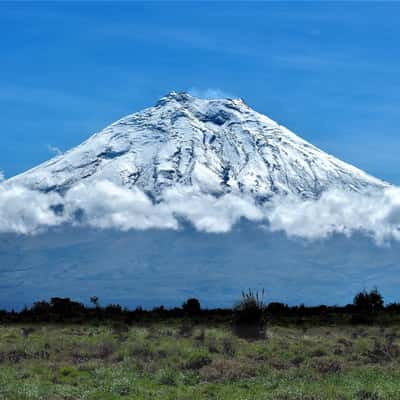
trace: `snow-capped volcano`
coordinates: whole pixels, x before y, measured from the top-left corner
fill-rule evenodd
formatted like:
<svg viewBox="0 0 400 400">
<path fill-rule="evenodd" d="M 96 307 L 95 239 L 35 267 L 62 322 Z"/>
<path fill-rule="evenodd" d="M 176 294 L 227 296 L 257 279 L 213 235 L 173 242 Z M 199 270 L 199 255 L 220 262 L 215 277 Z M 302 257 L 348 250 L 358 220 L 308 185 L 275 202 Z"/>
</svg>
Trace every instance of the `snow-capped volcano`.
<svg viewBox="0 0 400 400">
<path fill-rule="evenodd" d="M 325 189 L 338 188 L 358 192 L 366 189 L 385 187 L 386 183 L 322 151 L 267 117 L 253 110 L 240 99 L 220 99 L 206 100 L 197 98 L 185 93 L 172 92 L 158 101 L 155 106 L 122 118 L 71 150 L 7 181 L 47 192 L 56 191 L 62 193 L 78 183 L 86 182 L 88 186 L 95 181 L 108 180 L 125 187 L 138 187 L 156 200 L 160 197 L 164 189 L 177 185 L 190 185 L 205 193 L 218 194 L 231 192 L 249 194 L 261 202 L 277 194 L 290 194 L 305 198 L 317 198 Z"/>
<path fill-rule="evenodd" d="M 270 298 L 290 302 L 338 302 L 354 293 L 361 281 L 369 286 L 378 285 L 395 299 L 398 287 L 396 266 L 400 249 L 400 188 L 393 187 L 325 153 L 265 116 L 254 111 L 239 99 L 202 100 L 183 93 L 171 93 L 160 100 L 155 106 L 120 119 L 75 148 L 29 171 L 0 184 L 0 273 L 2 280 L 0 302 L 11 305 L 29 303 L 46 294 L 84 299 L 90 293 L 99 295 L 108 302 L 153 307 L 161 303 L 171 307 L 189 296 L 207 299 L 210 305 L 231 305 L 243 287 L 259 287 L 261 281 L 268 285 Z M 390 246 L 376 246 L 390 240 Z M 307 239 L 306 244 L 293 238 Z"/>
</svg>

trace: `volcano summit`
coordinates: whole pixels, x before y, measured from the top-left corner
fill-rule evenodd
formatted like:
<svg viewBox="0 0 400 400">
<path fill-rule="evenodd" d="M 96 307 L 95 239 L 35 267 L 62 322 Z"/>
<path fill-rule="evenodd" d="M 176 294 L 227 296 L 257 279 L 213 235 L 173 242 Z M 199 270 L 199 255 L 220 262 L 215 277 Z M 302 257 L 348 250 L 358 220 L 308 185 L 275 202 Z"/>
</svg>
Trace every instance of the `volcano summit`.
<svg viewBox="0 0 400 400">
<path fill-rule="evenodd" d="M 317 199 L 325 190 L 335 188 L 358 192 L 365 190 L 388 187 L 386 183 L 322 151 L 269 118 L 253 110 L 242 99 L 218 99 L 206 100 L 197 98 L 185 93 L 172 92 L 158 101 L 155 106 L 122 118 L 71 150 L 9 180 L 8 182 L 44 192 L 57 192 L 62 194 L 79 183 L 85 183 L 88 187 L 95 182 L 106 180 L 127 188 L 139 188 L 154 200 L 161 200 L 163 191 L 177 185 L 189 186 L 201 192 L 216 195 L 228 193 L 251 195 L 257 202 L 264 202 L 277 195 L 292 195 L 305 199 Z"/>
</svg>

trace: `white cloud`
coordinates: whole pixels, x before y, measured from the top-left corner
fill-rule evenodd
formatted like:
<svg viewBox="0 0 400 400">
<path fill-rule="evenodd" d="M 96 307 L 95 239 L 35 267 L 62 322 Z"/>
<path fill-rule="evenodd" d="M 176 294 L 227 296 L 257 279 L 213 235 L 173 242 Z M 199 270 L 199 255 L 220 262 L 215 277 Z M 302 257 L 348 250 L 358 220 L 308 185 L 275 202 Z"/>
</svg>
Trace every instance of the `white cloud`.
<svg viewBox="0 0 400 400">
<path fill-rule="evenodd" d="M 108 181 L 102 181 L 90 186 L 90 191 L 85 184 L 78 185 L 69 191 L 66 195 L 64 201 L 66 211 L 72 221 L 73 215 L 80 209 L 83 214 L 83 219 L 82 223 L 89 226 L 100 228 L 112 228 L 119 229 L 124 231 L 132 229 L 149 229 L 151 228 L 178 229 L 178 224 L 174 216 L 170 213 L 161 205 L 154 205 L 146 195 L 138 189 L 129 190 L 118 186 Z"/>
<path fill-rule="evenodd" d="M 0 232 L 10 232 L 22 234 L 33 234 L 46 227 L 58 225 L 63 222 L 64 218 L 58 215 L 53 211 L 55 206 L 61 203 L 62 199 L 56 194 L 46 194 L 29 190 L 21 187 L 7 187 L 4 185 L 0 185 Z"/>
<path fill-rule="evenodd" d="M 126 189 L 107 181 L 92 184 L 89 192 L 87 186 L 82 184 L 70 190 L 64 198 L 65 209 L 71 221 L 73 216 L 79 209 L 83 216 L 82 224 L 99 228 L 113 228 L 122 230 L 139 229 L 179 229 L 178 219 L 182 218 L 192 223 L 197 230 L 213 233 L 221 233 L 230 231 L 234 225 L 242 218 L 255 221 L 261 220 L 263 215 L 260 209 L 255 206 L 251 200 L 229 194 L 218 197 L 202 193 L 192 188 L 181 187 L 165 191 L 162 202 L 155 204 L 139 189 Z"/>
<path fill-rule="evenodd" d="M 63 153 L 63 151 L 59 148 L 55 146 L 49 145 L 47 147 L 50 152 L 57 156 L 62 155 Z"/>
<path fill-rule="evenodd" d="M 194 87 L 187 92 L 193 96 L 205 99 L 212 99 L 231 98 L 235 98 L 235 96 L 220 89 L 216 88 L 211 88 L 201 89 Z"/>
<path fill-rule="evenodd" d="M 230 194 L 223 195 L 218 197 L 202 193 L 195 189 L 184 187 L 166 190 L 162 202 L 154 204 L 140 189 L 127 189 L 116 185 L 108 181 L 101 181 L 88 186 L 84 184 L 77 185 L 70 190 L 62 197 L 56 194 L 47 194 L 20 187 L 4 184 L 0 185 L 0 232 L 11 232 L 24 234 L 35 233 L 47 227 L 55 226 L 65 223 L 107 229 L 117 229 L 125 231 L 132 229 L 178 229 L 181 217 L 190 222 L 199 231 L 218 233 L 228 232 L 242 218 L 254 221 L 262 221 L 264 212 L 249 199 Z M 53 212 L 56 208 L 59 212 Z"/>
<path fill-rule="evenodd" d="M 325 238 L 335 233 L 339 233 L 349 236 L 356 232 L 362 232 L 372 237 L 379 243 L 389 240 L 400 240 L 400 188 L 393 187 L 386 190 L 363 194 L 333 190 L 325 192 L 318 200 L 301 201 L 287 198 L 273 204 L 267 213 L 271 229 L 285 231 L 288 235 L 311 239 Z"/>
<path fill-rule="evenodd" d="M 5 180 L 5 176 L 3 171 L 1 169 L 0 171 L 0 183 Z"/>
<path fill-rule="evenodd" d="M 179 187 L 166 190 L 163 195 L 163 201 L 156 204 L 137 188 L 129 189 L 118 186 L 108 181 L 102 181 L 90 185 L 80 184 L 71 189 L 63 196 L 53 193 L 47 194 L 4 183 L 0 184 L 0 232 L 11 232 L 21 234 L 33 234 L 49 227 L 61 225 L 65 223 L 107 229 L 129 230 L 134 229 L 179 229 L 181 218 L 189 222 L 198 230 L 211 233 L 227 233 L 242 219 L 268 225 L 271 231 L 283 231 L 289 236 L 313 240 L 324 238 L 336 233 L 349 236 L 357 232 L 361 232 L 374 238 L 377 243 L 400 239 L 400 188 L 393 187 L 366 195 L 336 190 L 325 192 L 320 199 L 303 201 L 290 197 L 280 198 L 266 206 L 257 206 L 250 197 L 234 194 L 215 196 L 203 193 L 194 187 Z"/>
<path fill-rule="evenodd" d="M 221 233 L 230 231 L 239 220 L 243 218 L 253 221 L 261 221 L 263 218 L 262 210 L 255 205 L 251 199 L 244 198 L 231 194 L 227 194 L 217 197 L 199 192 L 192 188 L 180 188 L 178 189 L 172 189 L 166 192 L 164 196 L 166 207 L 170 210 L 172 214 L 186 219 L 192 223 L 197 230 L 213 233 Z"/>
</svg>

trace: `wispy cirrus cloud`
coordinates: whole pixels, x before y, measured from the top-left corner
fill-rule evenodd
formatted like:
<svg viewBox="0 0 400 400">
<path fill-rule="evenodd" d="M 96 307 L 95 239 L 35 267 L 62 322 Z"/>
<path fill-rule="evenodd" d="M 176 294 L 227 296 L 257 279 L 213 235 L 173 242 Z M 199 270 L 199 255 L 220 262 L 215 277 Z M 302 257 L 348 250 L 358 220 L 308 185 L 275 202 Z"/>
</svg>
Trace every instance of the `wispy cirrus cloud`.
<svg viewBox="0 0 400 400">
<path fill-rule="evenodd" d="M 233 98 L 238 97 L 224 90 L 217 88 L 208 88 L 202 89 L 195 87 L 191 87 L 187 92 L 193 96 L 205 99 L 212 99 L 229 98 Z"/>
<path fill-rule="evenodd" d="M 47 145 L 48 150 L 54 155 L 58 156 L 63 154 L 63 151 L 59 148 L 57 146 Z"/>
</svg>

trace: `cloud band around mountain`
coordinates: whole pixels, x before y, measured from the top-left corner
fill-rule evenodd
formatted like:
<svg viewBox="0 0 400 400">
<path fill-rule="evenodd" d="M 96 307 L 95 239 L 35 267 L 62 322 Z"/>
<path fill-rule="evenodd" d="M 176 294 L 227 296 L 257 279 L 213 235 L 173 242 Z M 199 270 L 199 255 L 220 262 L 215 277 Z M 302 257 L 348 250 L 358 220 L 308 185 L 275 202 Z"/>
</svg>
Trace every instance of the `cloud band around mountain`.
<svg viewBox="0 0 400 400">
<path fill-rule="evenodd" d="M 337 233 L 349 236 L 357 232 L 361 232 L 372 237 L 376 242 L 381 243 L 392 240 L 400 240 L 400 188 L 394 187 L 366 194 L 333 190 L 327 191 L 317 200 L 302 200 L 291 197 L 282 197 L 264 206 L 256 205 L 250 197 L 229 193 L 218 196 L 202 193 L 191 186 L 168 189 L 163 193 L 163 202 L 155 203 L 139 189 L 127 189 L 107 181 L 101 181 L 91 185 L 79 184 L 68 191 L 64 196 L 54 193 L 44 193 L 19 186 L 0 184 L 0 233 L 35 234 L 52 227 L 68 224 L 104 229 L 130 230 L 159 229 L 180 229 L 182 219 L 191 223 L 197 230 L 212 233 L 228 233 L 242 218 L 264 226 L 271 231 L 284 231 L 288 236 L 314 240 L 325 238 Z"/>
</svg>

